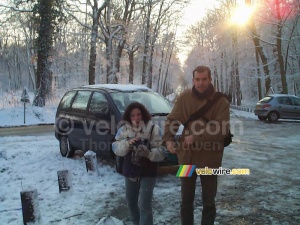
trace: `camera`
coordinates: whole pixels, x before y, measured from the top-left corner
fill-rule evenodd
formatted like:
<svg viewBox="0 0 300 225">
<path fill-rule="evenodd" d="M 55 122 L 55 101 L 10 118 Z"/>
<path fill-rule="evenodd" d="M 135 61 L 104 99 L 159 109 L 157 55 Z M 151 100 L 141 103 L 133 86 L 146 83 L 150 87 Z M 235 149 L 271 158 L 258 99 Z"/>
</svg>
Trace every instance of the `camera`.
<svg viewBox="0 0 300 225">
<path fill-rule="evenodd" d="M 141 139 L 141 138 L 134 143 L 132 145 L 136 147 L 137 149 L 139 145 L 143 145 L 147 147 L 148 145 L 148 139 Z"/>
</svg>

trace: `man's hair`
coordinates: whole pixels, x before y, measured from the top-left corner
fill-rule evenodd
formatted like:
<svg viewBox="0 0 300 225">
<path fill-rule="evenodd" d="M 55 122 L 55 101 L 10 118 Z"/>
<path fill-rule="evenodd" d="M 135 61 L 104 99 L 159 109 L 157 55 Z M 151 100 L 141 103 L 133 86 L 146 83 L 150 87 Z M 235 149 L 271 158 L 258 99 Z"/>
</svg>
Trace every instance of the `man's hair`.
<svg viewBox="0 0 300 225">
<path fill-rule="evenodd" d="M 207 71 L 209 77 L 211 80 L 211 71 L 209 67 L 205 66 L 197 66 L 193 71 L 193 77 L 194 79 L 195 72 L 202 73 Z"/>
<path fill-rule="evenodd" d="M 130 114 L 132 110 L 137 108 L 138 109 L 141 111 L 142 117 L 143 122 L 146 124 L 151 120 L 151 116 L 149 112 L 144 105 L 138 102 L 134 102 L 130 104 L 129 104 L 125 111 L 123 115 L 123 119 L 131 124 L 133 124 L 132 123 L 131 119 Z"/>
</svg>

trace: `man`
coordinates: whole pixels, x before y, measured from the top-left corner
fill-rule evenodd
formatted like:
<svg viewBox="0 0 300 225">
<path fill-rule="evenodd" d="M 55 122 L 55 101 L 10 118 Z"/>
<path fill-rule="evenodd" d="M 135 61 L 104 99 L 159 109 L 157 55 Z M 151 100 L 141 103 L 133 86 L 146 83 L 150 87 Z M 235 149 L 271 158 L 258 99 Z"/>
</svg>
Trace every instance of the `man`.
<svg viewBox="0 0 300 225">
<path fill-rule="evenodd" d="M 176 146 L 173 140 L 180 124 L 184 124 L 190 117 L 194 113 L 204 106 L 208 100 L 212 100 L 216 92 L 211 82 L 211 72 L 209 68 L 205 66 L 197 66 L 193 72 L 193 85 L 192 89 L 187 90 L 177 97 L 173 110 L 167 117 L 163 139 L 169 152 L 177 154 L 180 165 L 196 165 L 196 168 L 218 168 L 221 166 L 224 147 L 223 142 L 225 137 L 229 130 L 229 101 L 223 96 L 200 118 L 191 122 L 184 128 L 180 144 Z M 202 190 L 202 201 L 203 205 L 201 225 L 213 225 L 216 215 L 215 198 L 217 191 L 217 175 L 200 175 Z M 181 178 L 181 221 L 182 225 L 194 225 L 194 209 L 193 204 L 194 200 L 197 175 L 194 171 L 193 177 L 187 177 Z"/>
</svg>

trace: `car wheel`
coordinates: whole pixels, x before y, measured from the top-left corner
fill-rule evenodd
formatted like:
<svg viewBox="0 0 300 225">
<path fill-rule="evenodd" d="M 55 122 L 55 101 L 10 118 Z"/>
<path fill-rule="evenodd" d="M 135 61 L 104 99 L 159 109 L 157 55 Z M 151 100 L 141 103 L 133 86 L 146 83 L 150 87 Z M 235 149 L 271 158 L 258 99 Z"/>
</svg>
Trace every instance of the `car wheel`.
<svg viewBox="0 0 300 225">
<path fill-rule="evenodd" d="M 73 156 L 75 152 L 73 148 L 71 147 L 68 136 L 64 135 L 60 136 L 60 152 L 63 157 L 65 157 L 69 158 Z"/>
<path fill-rule="evenodd" d="M 258 119 L 262 121 L 266 120 L 267 118 L 263 116 L 258 116 Z"/>
<path fill-rule="evenodd" d="M 268 114 L 268 120 L 271 122 L 275 122 L 279 119 L 279 115 L 278 112 L 272 111 Z"/>
</svg>

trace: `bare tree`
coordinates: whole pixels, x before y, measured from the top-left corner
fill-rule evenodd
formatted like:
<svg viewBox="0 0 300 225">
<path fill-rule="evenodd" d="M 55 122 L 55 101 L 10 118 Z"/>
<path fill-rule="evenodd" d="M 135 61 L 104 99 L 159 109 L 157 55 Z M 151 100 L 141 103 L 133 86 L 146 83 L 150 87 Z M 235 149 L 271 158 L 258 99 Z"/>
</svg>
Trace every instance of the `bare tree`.
<svg viewBox="0 0 300 225">
<path fill-rule="evenodd" d="M 22 16 L 19 16 L 19 21 L 22 26 L 23 32 L 25 36 L 26 55 L 27 59 L 28 66 L 29 80 L 29 81 L 27 85 L 28 88 L 31 82 L 34 92 L 36 89 L 36 78 L 35 80 L 36 75 L 36 71 L 35 62 L 34 57 L 35 59 L 34 45 L 33 41 L 34 41 L 35 30 L 34 29 L 34 24 L 28 15 L 27 13 L 24 19 Z"/>
<path fill-rule="evenodd" d="M 152 79 L 153 67 L 153 56 L 155 45 L 160 34 L 164 31 L 164 26 L 166 30 L 166 24 L 171 24 L 167 22 L 173 19 L 173 26 L 176 27 L 176 20 L 174 19 L 179 12 L 178 7 L 179 5 L 183 6 L 187 1 L 172 0 L 164 1 L 160 1 L 146 0 L 144 7 L 144 45 L 142 71 L 142 83 L 147 85 L 148 87 L 152 88 L 152 84 L 153 78 Z"/>
<path fill-rule="evenodd" d="M 137 6 L 136 0 L 123 0 L 124 4 L 123 5 L 121 1 L 118 5 L 118 1 L 115 5 L 114 20 L 123 25 L 122 29 L 120 30 L 119 39 L 117 39 L 117 47 L 116 51 L 115 64 L 116 72 L 119 73 L 120 71 L 120 62 L 122 55 L 123 50 L 126 44 L 127 39 L 128 35 L 128 28 L 131 22 L 133 15 L 133 14 L 136 10 L 136 4 Z"/>
<path fill-rule="evenodd" d="M 279 67 L 280 74 L 281 78 L 282 88 L 282 93 L 288 94 L 288 87 L 286 77 L 286 72 L 287 66 L 286 68 L 284 57 L 283 48 L 282 44 L 283 34 L 282 34 L 285 21 L 289 15 L 291 15 L 293 11 L 295 11 L 294 5 L 289 1 L 281 0 L 275 0 L 274 5 L 275 9 L 276 27 L 276 42 L 277 60 Z M 293 33 L 294 29 L 293 28 L 291 33 Z"/>
<path fill-rule="evenodd" d="M 139 46 L 139 44 L 136 44 L 130 47 L 129 45 L 125 45 L 125 48 L 127 52 L 129 59 L 129 83 L 132 84 L 133 84 L 134 74 L 134 53 L 138 50 Z"/>
<path fill-rule="evenodd" d="M 142 84 L 146 84 L 146 82 L 147 72 L 146 74 L 148 63 L 147 58 L 149 50 L 150 36 L 150 29 L 151 21 L 152 9 L 153 11 L 155 0 L 153 3 L 153 0 L 146 0 L 146 1 L 144 4 L 144 24 L 145 22 L 144 29 L 144 48 L 143 52 L 142 71 L 142 75 L 141 73 L 142 79 Z"/>
<path fill-rule="evenodd" d="M 50 95 L 52 87 L 51 86 L 52 82 L 51 81 L 52 77 L 51 72 L 52 50 L 53 39 L 54 31 L 56 25 L 57 19 L 61 16 L 59 8 L 61 4 L 60 0 L 38 0 L 37 2 L 33 1 L 16 1 L 9 5 L 0 5 L 0 7 L 4 7 L 16 12 L 21 13 L 25 12 L 33 13 L 35 19 L 34 20 L 38 25 L 38 30 L 37 32 L 38 36 L 36 41 L 37 57 L 37 61 L 36 84 L 37 92 L 33 104 L 37 106 L 44 106 L 45 104 L 46 98 Z"/>
<path fill-rule="evenodd" d="M 87 0 L 85 4 L 89 9 L 91 11 L 87 11 L 87 7 L 85 12 L 80 6 L 83 4 L 80 1 L 74 2 L 63 9 L 71 16 L 81 25 L 87 29 L 91 31 L 90 42 L 89 68 L 88 83 L 91 84 L 95 84 L 95 72 L 96 68 L 97 48 L 97 41 L 99 37 L 99 25 L 101 28 L 101 15 L 106 8 L 110 6 L 111 0 L 105 0 L 102 5 L 99 5 L 97 0 Z M 78 18 L 76 14 L 88 16 L 91 18 L 91 24 L 89 25 L 90 20 L 85 20 L 85 23 L 83 23 L 79 16 Z"/>
</svg>

